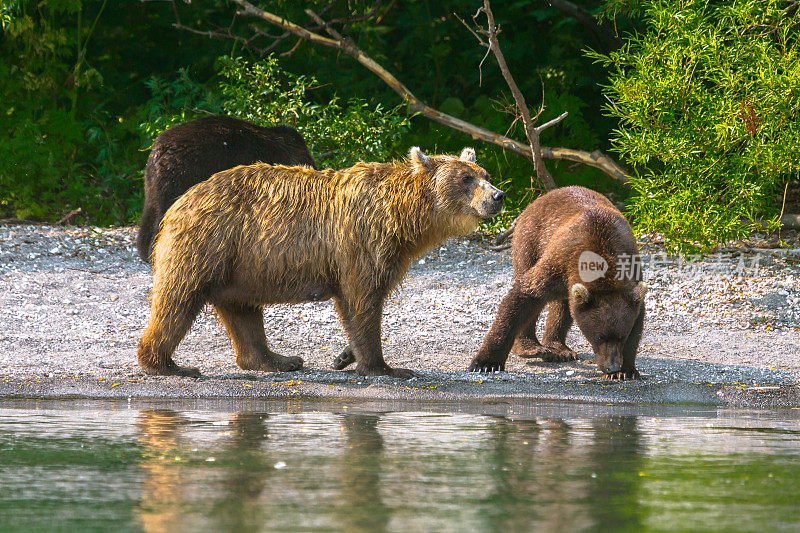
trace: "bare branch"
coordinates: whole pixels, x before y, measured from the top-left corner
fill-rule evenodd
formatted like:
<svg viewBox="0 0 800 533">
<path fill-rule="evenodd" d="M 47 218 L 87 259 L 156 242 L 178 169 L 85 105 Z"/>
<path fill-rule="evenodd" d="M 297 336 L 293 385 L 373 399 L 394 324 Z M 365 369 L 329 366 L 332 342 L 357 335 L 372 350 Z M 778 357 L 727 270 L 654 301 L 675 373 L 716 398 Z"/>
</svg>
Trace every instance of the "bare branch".
<svg viewBox="0 0 800 533">
<path fill-rule="evenodd" d="M 566 111 L 559 116 L 535 128 L 538 134 L 545 129 L 554 125 L 562 121 L 568 114 Z"/>
<path fill-rule="evenodd" d="M 493 144 L 533 161 L 533 152 L 530 146 L 441 112 L 429 106 L 419 99 L 393 75 L 365 53 L 350 39 L 342 36 L 314 12 L 308 14 L 334 38 L 329 38 L 294 23 L 284 18 L 259 8 L 246 0 L 230 0 L 238 6 L 237 15 L 257 18 L 284 30 L 284 34 L 280 35 L 281 40 L 293 35 L 310 42 L 339 50 L 350 56 L 375 75 L 408 103 L 410 113 L 418 113 L 435 122 L 468 135 L 473 139 Z M 611 177 L 624 183 L 628 181 L 628 173 L 610 158 L 598 151 L 590 153 L 584 151 L 565 148 L 540 147 L 541 156 L 546 159 L 568 160 L 597 168 Z M 394 4 L 393 1 L 380 17 L 383 17 Z M 242 40 L 252 49 L 254 48 L 249 40 Z M 262 31 L 259 35 L 271 36 Z"/>
<path fill-rule="evenodd" d="M 556 185 L 542 158 L 542 152 L 540 144 L 540 134 L 543 129 L 562 120 L 566 115 L 566 113 L 551 123 L 544 125 L 540 129 L 534 127 L 530 116 L 530 112 L 522 93 L 511 74 L 497 39 L 498 29 L 495 23 L 489 0 L 484 0 L 482 8 L 474 15 L 473 20 L 482 12 L 487 16 L 488 24 L 486 31 L 490 48 L 494 54 L 504 78 L 511 91 L 522 118 L 524 128 L 529 141 L 535 170 L 539 179 L 547 191 L 556 189 Z"/>
</svg>

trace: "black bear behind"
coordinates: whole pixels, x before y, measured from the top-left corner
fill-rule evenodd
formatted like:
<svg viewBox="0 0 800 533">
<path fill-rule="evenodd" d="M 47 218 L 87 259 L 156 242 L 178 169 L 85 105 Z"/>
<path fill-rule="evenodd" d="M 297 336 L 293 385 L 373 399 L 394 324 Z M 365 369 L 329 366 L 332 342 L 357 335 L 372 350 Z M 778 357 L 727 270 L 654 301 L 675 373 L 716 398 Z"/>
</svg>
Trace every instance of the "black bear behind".
<svg viewBox="0 0 800 533">
<path fill-rule="evenodd" d="M 215 173 L 240 165 L 248 165 L 260 162 L 269 164 L 304 165 L 316 169 L 316 164 L 303 138 L 297 130 L 283 125 L 263 127 L 235 118 L 223 116 L 210 116 L 174 126 L 161 133 L 155 141 L 148 159 L 145 172 L 145 199 L 137 242 L 138 251 L 142 260 L 149 263 L 154 241 L 165 212 L 181 195 L 194 185 L 207 179 Z"/>
</svg>

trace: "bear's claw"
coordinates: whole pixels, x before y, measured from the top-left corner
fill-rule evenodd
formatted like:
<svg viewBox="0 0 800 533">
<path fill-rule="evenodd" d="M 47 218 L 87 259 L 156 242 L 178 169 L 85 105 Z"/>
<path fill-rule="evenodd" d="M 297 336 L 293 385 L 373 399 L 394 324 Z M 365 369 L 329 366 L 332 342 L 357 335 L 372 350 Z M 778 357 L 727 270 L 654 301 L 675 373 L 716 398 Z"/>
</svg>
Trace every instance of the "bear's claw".
<svg viewBox="0 0 800 533">
<path fill-rule="evenodd" d="M 603 374 L 602 379 L 610 381 L 619 381 L 634 380 L 641 379 L 641 374 L 635 369 L 631 371 L 623 371 L 611 373 Z"/>
<path fill-rule="evenodd" d="M 485 361 L 473 361 L 470 365 L 467 370 L 468 372 L 489 373 L 500 372 L 505 371 L 505 363 L 496 363 Z"/>
</svg>

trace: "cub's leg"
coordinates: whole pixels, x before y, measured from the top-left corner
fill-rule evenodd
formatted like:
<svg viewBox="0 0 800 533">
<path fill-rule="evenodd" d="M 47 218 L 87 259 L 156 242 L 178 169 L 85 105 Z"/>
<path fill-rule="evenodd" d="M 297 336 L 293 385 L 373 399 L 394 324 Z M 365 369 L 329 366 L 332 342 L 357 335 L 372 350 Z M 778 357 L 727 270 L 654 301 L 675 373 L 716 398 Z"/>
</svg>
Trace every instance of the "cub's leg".
<svg viewBox="0 0 800 533">
<path fill-rule="evenodd" d="M 153 207 L 145 202 L 140 223 L 140 228 L 137 237 L 137 249 L 141 260 L 147 263 L 151 263 L 151 258 L 153 242 L 158 231 L 158 215 Z"/>
<path fill-rule="evenodd" d="M 623 360 L 622 369 L 620 372 L 609 374 L 604 374 L 604 379 L 625 381 L 626 380 L 639 379 L 641 376 L 635 365 L 635 360 L 643 330 L 644 319 L 645 315 L 645 308 L 642 303 L 641 309 L 623 348 Z"/>
<path fill-rule="evenodd" d="M 468 368 L 468 371 L 488 372 L 504 370 L 508 355 L 515 340 L 524 326 L 528 324 L 532 316 L 538 316 L 547 301 L 548 294 L 541 262 L 536 265 L 519 278 L 515 279 L 511 289 L 501 302 L 494 323 L 486 336 L 480 349 Z"/>
<path fill-rule="evenodd" d="M 540 312 L 531 315 L 526 325 L 523 326 L 520 332 L 515 339 L 511 349 L 513 353 L 523 358 L 540 357 L 539 351 L 543 348 L 536 334 L 537 324 Z"/>
<path fill-rule="evenodd" d="M 180 291 L 174 290 L 158 290 L 166 284 L 156 283 L 151 296 L 151 314 L 148 324 L 138 345 L 138 361 L 141 368 L 148 374 L 173 375 L 192 377 L 200 377 L 200 372 L 197 368 L 179 366 L 172 360 L 172 355 L 180 342 L 185 336 L 202 307 L 203 302 L 195 297 L 183 299 L 179 296 Z"/>
<path fill-rule="evenodd" d="M 233 304 L 215 304 L 214 306 L 220 320 L 225 327 L 232 342 L 236 355 L 236 361 L 239 367 L 245 370 L 251 370 L 271 372 L 299 371 L 303 366 L 302 358 L 294 356 L 288 357 L 280 355 L 270 350 L 265 336 L 262 307 Z"/>
<path fill-rule="evenodd" d="M 383 301 L 383 297 L 377 293 L 360 299 L 343 297 L 335 297 L 335 307 L 342 321 L 349 340 L 349 348 L 352 352 L 357 363 L 356 370 L 360 375 L 368 376 L 379 375 L 387 375 L 404 379 L 414 378 L 414 373 L 410 370 L 390 367 L 385 361 L 382 354 L 381 335 L 381 324 Z"/>
<path fill-rule="evenodd" d="M 544 348 L 548 351 L 541 356 L 544 361 L 559 362 L 576 360 L 577 356 L 575 352 L 566 346 L 566 337 L 572 325 L 573 321 L 570 310 L 568 299 L 554 301 L 549 304 L 545 330 L 542 341 Z"/>
</svg>

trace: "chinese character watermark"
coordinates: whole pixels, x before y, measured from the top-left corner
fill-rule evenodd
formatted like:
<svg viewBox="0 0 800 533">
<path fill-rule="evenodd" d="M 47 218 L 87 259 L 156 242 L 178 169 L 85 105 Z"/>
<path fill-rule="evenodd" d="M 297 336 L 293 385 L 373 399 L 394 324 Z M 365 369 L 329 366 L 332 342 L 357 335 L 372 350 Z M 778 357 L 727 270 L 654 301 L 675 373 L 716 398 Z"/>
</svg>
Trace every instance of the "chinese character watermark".
<svg viewBox="0 0 800 533">
<path fill-rule="evenodd" d="M 578 261 L 578 273 L 581 281 L 588 283 L 604 277 L 608 274 L 618 280 L 640 280 L 645 271 L 652 272 L 668 269 L 685 278 L 715 276 L 756 277 L 761 274 L 761 254 L 746 256 L 744 254 L 718 253 L 705 257 L 699 254 L 670 256 L 665 253 L 643 254 L 621 254 L 607 259 L 594 251 L 585 251 L 580 254 Z"/>
</svg>

